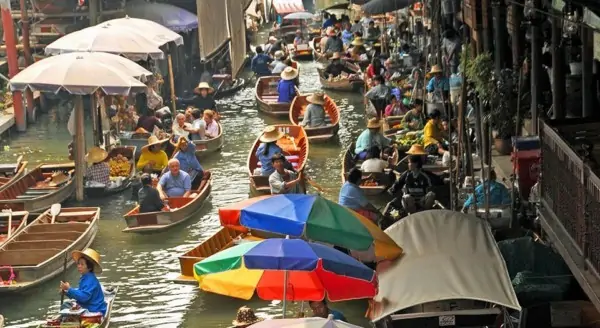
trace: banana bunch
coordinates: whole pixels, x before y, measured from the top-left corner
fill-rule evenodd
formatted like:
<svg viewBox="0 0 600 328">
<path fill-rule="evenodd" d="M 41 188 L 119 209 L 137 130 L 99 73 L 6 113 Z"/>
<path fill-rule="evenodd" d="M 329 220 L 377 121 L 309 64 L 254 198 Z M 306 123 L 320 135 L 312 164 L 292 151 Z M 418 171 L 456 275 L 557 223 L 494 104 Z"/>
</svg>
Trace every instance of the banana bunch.
<svg viewBox="0 0 600 328">
<path fill-rule="evenodd" d="M 109 160 L 110 174 L 111 177 L 128 177 L 130 173 L 131 167 L 130 163 L 127 157 L 120 154 L 115 157 Z"/>
</svg>

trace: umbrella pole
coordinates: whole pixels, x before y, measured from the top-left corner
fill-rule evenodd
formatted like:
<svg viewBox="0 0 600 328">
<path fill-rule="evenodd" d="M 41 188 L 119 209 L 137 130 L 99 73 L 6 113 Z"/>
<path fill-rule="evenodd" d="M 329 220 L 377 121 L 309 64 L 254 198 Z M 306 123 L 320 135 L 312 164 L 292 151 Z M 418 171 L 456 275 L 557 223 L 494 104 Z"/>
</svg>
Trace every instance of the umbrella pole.
<svg viewBox="0 0 600 328">
<path fill-rule="evenodd" d="M 284 271 L 284 279 L 283 298 L 283 305 L 282 307 L 283 317 L 285 320 L 286 314 L 286 304 L 287 294 L 288 276 L 288 270 Z"/>
<path fill-rule="evenodd" d="M 177 106 L 175 92 L 175 88 L 173 72 L 172 56 L 169 54 L 167 59 L 168 59 L 169 80 L 170 85 L 170 89 L 172 105 L 173 112 L 175 116 L 175 114 L 177 110 Z"/>
<path fill-rule="evenodd" d="M 83 105 L 83 100 L 81 95 L 77 95 L 74 102 L 75 104 L 75 171 L 76 197 L 77 201 L 84 201 L 84 174 L 86 169 L 85 164 L 85 135 Z"/>
</svg>

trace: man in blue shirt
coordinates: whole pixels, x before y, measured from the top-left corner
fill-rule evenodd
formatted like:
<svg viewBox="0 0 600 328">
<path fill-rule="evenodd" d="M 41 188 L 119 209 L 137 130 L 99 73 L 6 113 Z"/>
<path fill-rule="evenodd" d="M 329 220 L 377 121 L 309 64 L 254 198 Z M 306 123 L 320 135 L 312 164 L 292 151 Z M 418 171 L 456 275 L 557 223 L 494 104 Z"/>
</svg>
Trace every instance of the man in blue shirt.
<svg viewBox="0 0 600 328">
<path fill-rule="evenodd" d="M 477 186 L 474 191 L 474 195 L 470 195 L 463 205 L 463 212 L 467 212 L 471 206 L 475 205 L 475 198 L 478 209 L 485 206 L 485 194 L 488 184 L 490 188 L 489 195 L 489 203 L 490 207 L 506 206 L 511 205 L 512 199 L 507 187 L 502 183 L 496 181 L 497 177 L 495 171 L 492 169 L 490 173 L 490 179 L 487 181 Z M 484 172 L 484 179 L 486 176 L 485 172 Z"/>
<path fill-rule="evenodd" d="M 168 163 L 168 167 L 169 171 L 163 174 L 160 179 L 157 188 L 162 200 L 171 197 L 189 197 L 191 193 L 191 179 L 188 173 L 180 169 L 180 162 L 176 159 L 171 159 Z"/>
<path fill-rule="evenodd" d="M 353 41 L 354 37 L 354 35 L 351 29 L 351 25 L 350 24 L 346 24 L 345 28 L 342 32 L 342 38 L 343 44 L 347 46 Z"/>
<path fill-rule="evenodd" d="M 347 320 L 343 314 L 339 311 L 328 308 L 325 298 L 321 301 L 309 301 L 309 306 L 313 312 L 313 316 L 316 317 L 327 318 L 331 314 L 334 320 L 338 320 L 340 321 L 347 322 Z"/>
<path fill-rule="evenodd" d="M 295 98 L 296 94 L 296 87 L 295 80 L 298 75 L 298 71 L 292 67 L 286 67 L 281 74 L 281 79 L 278 83 L 277 89 L 278 91 L 278 103 L 291 103 L 294 98 Z"/>
<path fill-rule="evenodd" d="M 253 58 L 251 62 L 251 69 L 258 77 L 267 76 L 271 75 L 271 71 L 269 68 L 269 64 L 274 60 L 264 53 L 262 47 L 258 46 L 256 49 L 256 54 Z"/>
</svg>

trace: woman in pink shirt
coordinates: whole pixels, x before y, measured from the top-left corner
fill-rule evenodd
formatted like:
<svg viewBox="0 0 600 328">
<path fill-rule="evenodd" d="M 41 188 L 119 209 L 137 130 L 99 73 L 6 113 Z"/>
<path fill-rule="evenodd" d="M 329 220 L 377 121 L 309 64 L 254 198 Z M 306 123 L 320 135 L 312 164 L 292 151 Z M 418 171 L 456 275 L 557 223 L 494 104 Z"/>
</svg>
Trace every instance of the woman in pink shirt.
<svg viewBox="0 0 600 328">
<path fill-rule="evenodd" d="M 385 111 L 384 113 L 386 117 L 393 116 L 400 116 L 405 115 L 408 111 L 408 110 L 396 97 L 392 97 L 391 103 L 390 104 L 386 106 Z"/>
</svg>

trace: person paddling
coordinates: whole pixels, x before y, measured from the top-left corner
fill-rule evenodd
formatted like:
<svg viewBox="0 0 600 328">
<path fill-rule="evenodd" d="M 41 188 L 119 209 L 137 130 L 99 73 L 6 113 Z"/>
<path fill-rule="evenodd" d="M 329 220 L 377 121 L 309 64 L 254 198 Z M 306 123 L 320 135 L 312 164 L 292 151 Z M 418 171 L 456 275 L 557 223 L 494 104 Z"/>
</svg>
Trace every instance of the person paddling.
<svg viewBox="0 0 600 328">
<path fill-rule="evenodd" d="M 107 310 L 107 304 L 104 297 L 104 293 L 101 285 L 96 275 L 102 273 L 102 268 L 100 264 L 100 254 L 91 248 L 88 248 L 82 251 L 76 251 L 72 252 L 72 260 L 76 263 L 78 271 L 81 275 L 78 288 L 71 287 L 70 282 L 60 282 L 60 292 L 64 292 L 66 296 L 72 299 L 64 302 L 61 306 L 61 309 L 71 309 L 76 303 L 88 313 L 100 313 L 105 317 Z"/>
</svg>

